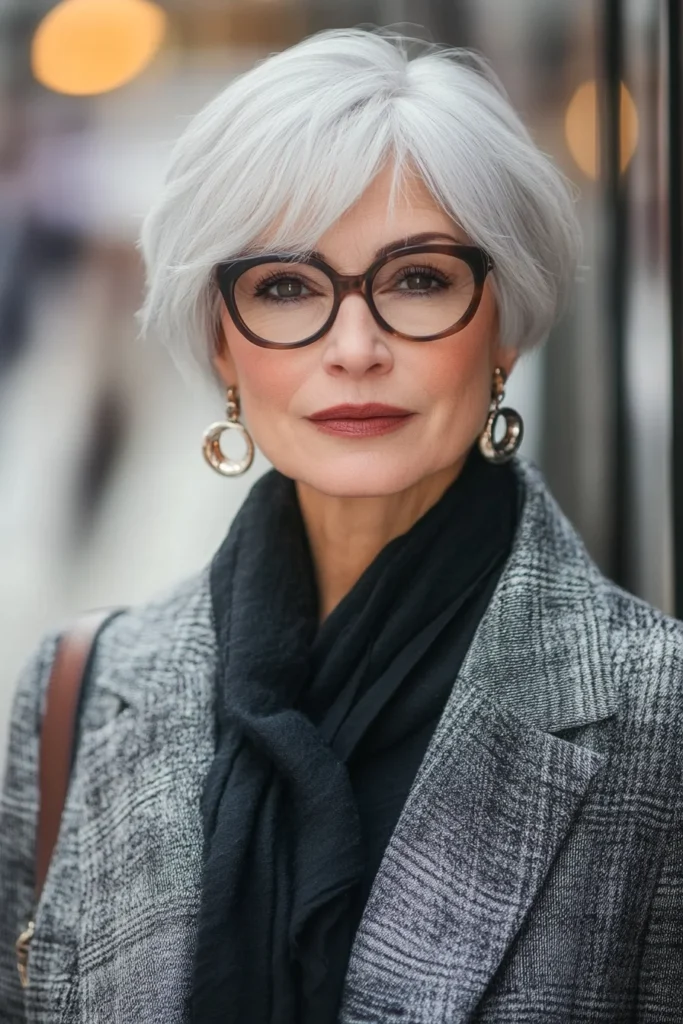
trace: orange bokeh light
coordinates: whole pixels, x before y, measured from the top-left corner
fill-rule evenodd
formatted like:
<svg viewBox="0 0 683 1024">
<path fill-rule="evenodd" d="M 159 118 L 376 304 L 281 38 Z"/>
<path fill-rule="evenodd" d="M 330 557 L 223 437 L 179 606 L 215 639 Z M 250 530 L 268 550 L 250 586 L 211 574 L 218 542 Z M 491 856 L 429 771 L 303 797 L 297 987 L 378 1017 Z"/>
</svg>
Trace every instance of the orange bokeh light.
<svg viewBox="0 0 683 1024">
<path fill-rule="evenodd" d="M 596 180 L 600 171 L 599 162 L 598 114 L 596 82 L 591 80 L 579 86 L 570 101 L 565 116 L 565 137 L 573 159 L 585 175 Z M 635 151 L 638 138 L 638 117 L 636 105 L 626 86 L 622 82 L 621 87 L 620 118 L 621 141 L 620 170 L 624 172 Z"/>
<path fill-rule="evenodd" d="M 158 5 L 148 0 L 62 0 L 41 21 L 32 39 L 31 62 L 33 74 L 39 82 L 52 90 L 72 95 L 90 95 L 105 92 L 121 86 L 135 77 L 146 67 L 160 47 L 166 27 L 166 14 Z"/>
</svg>

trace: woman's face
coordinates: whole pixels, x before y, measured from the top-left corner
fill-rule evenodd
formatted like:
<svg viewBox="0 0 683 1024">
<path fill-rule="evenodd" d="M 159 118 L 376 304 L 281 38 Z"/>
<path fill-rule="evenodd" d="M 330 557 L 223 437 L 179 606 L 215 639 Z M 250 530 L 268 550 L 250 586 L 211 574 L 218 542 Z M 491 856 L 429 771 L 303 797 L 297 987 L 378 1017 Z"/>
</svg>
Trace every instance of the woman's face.
<svg viewBox="0 0 683 1024">
<path fill-rule="evenodd" d="M 423 479 L 452 468 L 455 476 L 486 420 L 494 366 L 502 366 L 509 374 L 517 354 L 498 347 L 496 307 L 488 277 L 478 310 L 466 328 L 440 339 L 421 343 L 395 337 L 378 326 L 361 294 L 351 294 L 343 298 L 334 324 L 326 334 L 306 347 L 279 351 L 259 347 L 245 338 L 223 306 L 222 327 L 225 342 L 213 360 L 226 385 L 238 384 L 243 416 L 258 447 L 280 472 L 323 493 L 343 497 L 394 494 L 419 484 Z M 435 233 L 434 242 L 469 241 L 437 204 L 419 178 L 409 178 L 390 218 L 387 214 L 389 168 L 380 174 L 358 201 L 319 240 L 316 248 L 330 265 L 341 273 L 360 274 L 372 263 L 379 248 L 417 234 Z M 411 415 L 396 421 L 396 428 L 384 433 L 345 433 L 309 419 L 314 413 L 342 404 L 379 403 L 407 410 Z"/>
</svg>

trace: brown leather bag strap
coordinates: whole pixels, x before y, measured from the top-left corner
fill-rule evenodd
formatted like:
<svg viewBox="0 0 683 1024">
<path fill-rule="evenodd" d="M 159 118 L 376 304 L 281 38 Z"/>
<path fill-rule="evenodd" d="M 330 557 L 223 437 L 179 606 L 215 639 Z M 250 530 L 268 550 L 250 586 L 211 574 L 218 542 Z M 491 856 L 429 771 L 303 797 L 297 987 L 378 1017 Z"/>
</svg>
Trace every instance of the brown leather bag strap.
<svg viewBox="0 0 683 1024">
<path fill-rule="evenodd" d="M 37 904 L 43 887 L 58 834 L 70 778 L 73 748 L 81 688 L 89 656 L 98 633 L 106 621 L 118 613 L 115 609 L 105 608 L 86 613 L 77 620 L 74 626 L 60 637 L 47 687 L 45 708 L 41 730 L 39 760 L 39 804 L 37 828 L 35 876 L 35 899 Z"/>
</svg>

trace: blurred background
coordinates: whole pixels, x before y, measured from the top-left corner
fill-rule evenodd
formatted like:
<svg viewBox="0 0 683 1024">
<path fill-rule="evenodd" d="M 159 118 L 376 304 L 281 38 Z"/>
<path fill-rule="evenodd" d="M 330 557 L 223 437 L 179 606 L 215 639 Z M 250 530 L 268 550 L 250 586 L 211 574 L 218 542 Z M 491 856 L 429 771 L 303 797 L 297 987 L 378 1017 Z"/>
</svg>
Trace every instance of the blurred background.
<svg viewBox="0 0 683 1024">
<path fill-rule="evenodd" d="M 683 615 L 683 279 L 681 252 L 681 8 L 679 0 L 163 0 L 62 0 L 0 0 L 0 697 L 0 761 L 15 677 L 44 631 L 86 608 L 141 601 L 201 567 L 211 557 L 265 459 L 235 481 L 220 478 L 202 461 L 201 432 L 225 412 L 215 388 L 185 382 L 166 356 L 159 338 L 141 345 L 133 316 L 142 298 L 142 266 L 135 243 L 141 219 L 160 186 L 170 146 L 191 116 L 237 74 L 262 57 L 324 27 L 388 24 L 438 42 L 474 47 L 489 57 L 536 140 L 576 184 L 585 240 L 583 267 L 572 308 L 542 351 L 521 362 L 507 392 L 527 424 L 523 452 L 537 462 L 601 568 L 625 587 L 670 613 Z"/>
</svg>

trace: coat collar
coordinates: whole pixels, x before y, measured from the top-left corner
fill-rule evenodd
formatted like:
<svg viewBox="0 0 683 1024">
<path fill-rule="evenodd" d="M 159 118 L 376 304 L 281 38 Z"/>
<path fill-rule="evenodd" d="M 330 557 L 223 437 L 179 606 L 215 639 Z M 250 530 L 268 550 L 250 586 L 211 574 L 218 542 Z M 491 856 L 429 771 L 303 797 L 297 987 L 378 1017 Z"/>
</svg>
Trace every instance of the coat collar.
<svg viewBox="0 0 683 1024">
<path fill-rule="evenodd" d="M 618 700 L 613 681 L 608 639 L 609 617 L 606 596 L 606 581 L 586 551 L 583 542 L 555 502 L 539 470 L 530 463 L 518 458 L 514 465 L 525 499 L 511 553 L 458 677 L 488 693 L 498 706 L 506 708 L 527 724 L 551 733 L 605 719 L 616 711 Z"/>
</svg>

